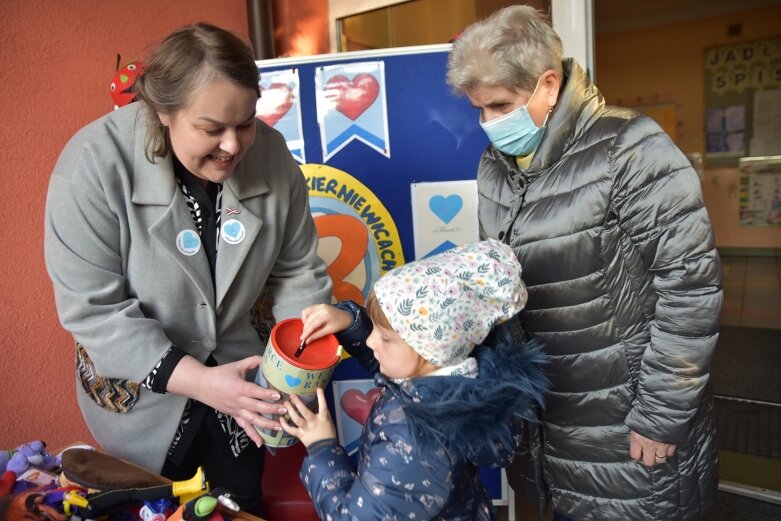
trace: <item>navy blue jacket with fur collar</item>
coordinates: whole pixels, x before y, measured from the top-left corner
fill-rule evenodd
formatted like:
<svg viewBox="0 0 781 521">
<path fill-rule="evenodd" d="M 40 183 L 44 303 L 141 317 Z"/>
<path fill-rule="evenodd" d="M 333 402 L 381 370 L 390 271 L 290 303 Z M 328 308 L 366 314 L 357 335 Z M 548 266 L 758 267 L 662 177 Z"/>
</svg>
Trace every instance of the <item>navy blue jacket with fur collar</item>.
<svg viewBox="0 0 781 521">
<path fill-rule="evenodd" d="M 547 381 L 539 367 L 542 362 L 540 351 L 534 344 L 511 344 L 508 335 L 494 347 L 479 346 L 471 353 L 478 361 L 480 377 L 430 376 L 394 383 L 377 371 L 378 365 L 365 341 L 371 330 L 371 324 L 362 308 L 351 303 L 343 303 L 338 307 L 350 310 L 356 317 L 351 327 L 337 334 L 342 345 L 375 375 L 375 382 L 381 391 L 364 426 L 356 470 L 342 447 L 333 438 L 312 444 L 301 468 L 301 478 L 311 497 L 321 519 L 346 520 L 390 520 L 401 519 L 430 520 L 487 520 L 493 518 L 491 498 L 479 479 L 479 466 L 505 467 L 512 459 L 520 439 L 522 419 L 535 419 L 534 409 L 540 405 Z"/>
</svg>

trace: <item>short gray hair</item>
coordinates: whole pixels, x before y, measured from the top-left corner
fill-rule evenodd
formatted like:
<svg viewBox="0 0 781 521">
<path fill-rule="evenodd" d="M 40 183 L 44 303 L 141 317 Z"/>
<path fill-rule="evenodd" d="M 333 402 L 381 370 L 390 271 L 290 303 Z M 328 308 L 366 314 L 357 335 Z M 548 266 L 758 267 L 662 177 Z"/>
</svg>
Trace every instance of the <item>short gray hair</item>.
<svg viewBox="0 0 781 521">
<path fill-rule="evenodd" d="M 548 17 L 531 6 L 513 5 L 494 12 L 490 16 L 467 27 L 454 43 L 448 60 L 447 81 L 455 93 L 463 94 L 477 86 L 501 86 L 512 90 L 533 91 L 540 76 L 549 69 L 555 70 L 562 78 L 562 42 L 551 26 Z"/>
<path fill-rule="evenodd" d="M 147 158 L 152 162 L 167 155 L 171 151 L 168 130 L 160 121 L 157 112 L 174 115 L 184 108 L 193 93 L 218 78 L 227 80 L 239 86 L 246 87 L 259 93 L 259 74 L 252 50 L 249 45 L 227 30 L 205 23 L 183 26 L 166 37 L 144 64 L 144 72 L 137 81 L 136 87 L 137 97 L 147 108 L 148 127 L 145 149 Z"/>
</svg>

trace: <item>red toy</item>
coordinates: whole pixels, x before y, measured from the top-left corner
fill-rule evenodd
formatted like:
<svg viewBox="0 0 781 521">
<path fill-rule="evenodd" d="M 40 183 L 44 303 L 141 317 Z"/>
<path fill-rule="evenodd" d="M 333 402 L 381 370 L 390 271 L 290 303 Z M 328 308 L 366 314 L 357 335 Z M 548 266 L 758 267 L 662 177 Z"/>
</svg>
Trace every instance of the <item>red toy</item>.
<svg viewBox="0 0 781 521">
<path fill-rule="evenodd" d="M 110 87 L 110 94 L 115 104 L 114 108 L 116 109 L 132 102 L 136 100 L 135 85 L 138 78 L 143 74 L 144 66 L 141 61 L 133 61 L 118 69 L 111 82 Z M 117 68 L 121 57 L 117 55 Z"/>
<path fill-rule="evenodd" d="M 12 493 L 14 486 L 16 482 L 16 473 L 12 471 L 5 471 L 0 478 L 0 496 L 5 495 L 9 495 Z"/>
</svg>

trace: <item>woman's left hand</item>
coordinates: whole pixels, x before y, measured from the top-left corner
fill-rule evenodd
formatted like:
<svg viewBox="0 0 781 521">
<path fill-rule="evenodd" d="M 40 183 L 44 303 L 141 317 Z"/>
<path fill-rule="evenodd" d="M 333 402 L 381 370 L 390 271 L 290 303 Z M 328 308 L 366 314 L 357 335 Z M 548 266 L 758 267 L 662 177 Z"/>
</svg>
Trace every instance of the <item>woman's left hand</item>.
<svg viewBox="0 0 781 521">
<path fill-rule="evenodd" d="M 208 368 L 192 357 L 186 355 L 176 367 L 169 380 L 167 391 L 190 397 L 234 418 L 250 439 L 259 447 L 264 442 L 253 426 L 271 430 L 281 430 L 280 423 L 266 416 L 284 414 L 286 411 L 278 401 L 281 397 L 279 392 L 273 389 L 268 389 L 246 380 L 246 375 L 249 371 L 258 370 L 263 358 L 259 356 L 253 356 L 234 362 Z"/>
<path fill-rule="evenodd" d="M 280 418 L 280 423 L 284 431 L 297 438 L 307 447 L 320 440 L 331 438 L 336 438 L 336 431 L 327 406 L 323 389 L 317 387 L 318 412 L 314 413 L 305 405 L 297 395 L 291 395 L 292 404 L 287 400 L 284 404 L 295 426 L 288 423 L 284 417 Z"/>
<path fill-rule="evenodd" d="M 649 467 L 660 464 L 666 463 L 668 457 L 672 457 L 678 447 L 673 444 L 669 444 L 652 440 L 641 435 L 634 431 L 630 431 L 630 454 L 631 458 L 637 461 L 642 461 L 643 464 Z"/>
</svg>

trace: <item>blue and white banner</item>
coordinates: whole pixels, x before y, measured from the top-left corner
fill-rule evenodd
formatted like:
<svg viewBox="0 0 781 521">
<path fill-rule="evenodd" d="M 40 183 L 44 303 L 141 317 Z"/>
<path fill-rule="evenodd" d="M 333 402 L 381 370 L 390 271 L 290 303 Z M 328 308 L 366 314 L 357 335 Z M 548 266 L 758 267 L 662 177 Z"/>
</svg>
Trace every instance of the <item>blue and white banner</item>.
<svg viewBox="0 0 781 521">
<path fill-rule="evenodd" d="M 290 152 L 298 162 L 302 164 L 306 162 L 302 123 L 299 74 L 297 67 L 269 72 L 262 72 L 259 86 L 261 95 L 257 102 L 257 117 L 283 134 Z"/>
<path fill-rule="evenodd" d="M 323 150 L 323 162 L 326 162 L 353 140 L 361 141 L 385 156 L 390 157 L 384 62 L 377 61 L 323 66 L 316 69 L 316 101 L 318 120 Z"/>
</svg>

